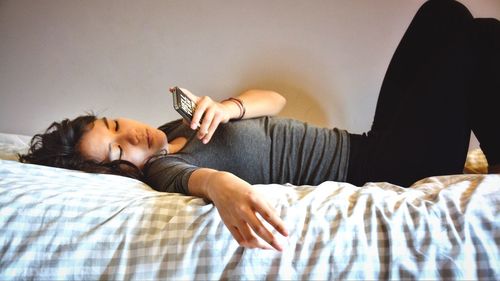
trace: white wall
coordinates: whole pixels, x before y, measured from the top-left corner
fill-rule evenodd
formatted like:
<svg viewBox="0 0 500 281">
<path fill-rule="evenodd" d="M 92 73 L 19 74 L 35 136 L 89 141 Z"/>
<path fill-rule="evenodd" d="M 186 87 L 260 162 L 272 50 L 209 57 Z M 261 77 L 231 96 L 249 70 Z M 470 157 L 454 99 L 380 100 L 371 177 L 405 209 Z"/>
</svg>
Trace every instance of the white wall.
<svg viewBox="0 0 500 281">
<path fill-rule="evenodd" d="M 32 135 L 43 130 L 53 121 L 68 117 L 72 118 L 89 110 L 111 117 L 124 116 L 157 125 L 178 117 L 172 108 L 168 87 L 174 85 L 185 87 L 200 95 L 210 95 L 219 100 L 249 88 L 267 88 L 279 91 L 288 98 L 288 105 L 283 114 L 324 126 L 335 126 L 359 132 L 368 130 L 372 121 L 378 92 L 387 66 L 394 50 L 422 0 L 335 1 L 259 0 L 138 1 L 130 0 L 38 1 L 0 0 L 0 132 Z M 469 0 L 463 1 L 476 16 L 500 17 L 500 0 Z"/>
</svg>

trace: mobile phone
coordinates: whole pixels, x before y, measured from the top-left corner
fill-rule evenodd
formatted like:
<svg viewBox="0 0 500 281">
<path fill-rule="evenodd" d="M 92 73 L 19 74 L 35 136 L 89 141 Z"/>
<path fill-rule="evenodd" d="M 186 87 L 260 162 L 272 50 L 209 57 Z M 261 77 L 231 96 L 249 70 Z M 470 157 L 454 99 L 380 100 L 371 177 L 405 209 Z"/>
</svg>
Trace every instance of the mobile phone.
<svg viewBox="0 0 500 281">
<path fill-rule="evenodd" d="M 191 123 L 192 119 L 196 106 L 195 102 L 190 99 L 181 89 L 177 87 L 174 87 L 169 90 L 172 92 L 173 100 L 173 106 L 176 111 L 190 124 Z"/>
</svg>

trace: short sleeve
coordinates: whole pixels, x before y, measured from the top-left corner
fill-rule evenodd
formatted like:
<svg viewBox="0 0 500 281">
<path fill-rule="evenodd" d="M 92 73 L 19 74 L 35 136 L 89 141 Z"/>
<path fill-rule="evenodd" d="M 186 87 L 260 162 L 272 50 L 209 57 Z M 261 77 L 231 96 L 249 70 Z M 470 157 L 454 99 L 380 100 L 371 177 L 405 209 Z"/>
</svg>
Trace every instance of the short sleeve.
<svg viewBox="0 0 500 281">
<path fill-rule="evenodd" d="M 155 160 L 149 165 L 145 171 L 145 182 L 154 189 L 161 192 L 178 193 L 189 195 L 188 185 L 189 177 L 198 167 L 187 163 L 183 159 L 173 156 L 166 156 Z"/>
</svg>

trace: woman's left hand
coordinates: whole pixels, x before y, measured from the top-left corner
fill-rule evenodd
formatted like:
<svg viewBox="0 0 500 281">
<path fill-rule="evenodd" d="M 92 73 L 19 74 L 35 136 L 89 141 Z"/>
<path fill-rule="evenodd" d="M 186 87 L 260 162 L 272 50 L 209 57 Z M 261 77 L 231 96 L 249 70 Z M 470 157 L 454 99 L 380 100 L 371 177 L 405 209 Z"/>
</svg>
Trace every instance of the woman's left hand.
<svg viewBox="0 0 500 281">
<path fill-rule="evenodd" d="M 190 128 L 194 130 L 198 129 L 197 137 L 205 144 L 209 142 L 220 123 L 227 123 L 230 119 L 231 115 L 229 109 L 226 105 L 220 103 L 213 100 L 207 96 L 199 97 L 193 94 L 189 91 L 185 89 L 181 88 L 182 91 L 192 100 L 196 103 L 196 107 L 192 119 L 191 124 L 189 124 Z"/>
<path fill-rule="evenodd" d="M 196 106 L 190 126 L 194 130 L 198 129 L 198 138 L 205 144 L 209 142 L 220 123 L 226 123 L 232 119 L 242 119 L 253 118 L 263 116 L 272 116 L 277 114 L 282 110 L 286 103 L 286 99 L 277 92 L 265 90 L 247 90 L 236 97 L 241 104 L 228 100 L 217 102 L 207 96 L 199 97 L 187 90 L 182 88 L 180 89 L 192 100 L 196 103 Z"/>
</svg>

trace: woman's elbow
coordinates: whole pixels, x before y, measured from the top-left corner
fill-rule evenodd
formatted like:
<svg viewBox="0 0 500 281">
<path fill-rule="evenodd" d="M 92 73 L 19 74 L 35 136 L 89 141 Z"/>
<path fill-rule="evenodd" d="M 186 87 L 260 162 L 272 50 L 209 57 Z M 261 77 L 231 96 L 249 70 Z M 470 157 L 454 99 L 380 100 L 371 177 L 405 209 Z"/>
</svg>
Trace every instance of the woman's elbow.
<svg viewBox="0 0 500 281">
<path fill-rule="evenodd" d="M 273 91 L 271 91 L 276 107 L 278 111 L 277 113 L 279 113 L 285 106 L 287 102 L 286 98 L 277 92 Z"/>
</svg>

